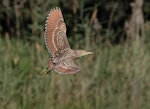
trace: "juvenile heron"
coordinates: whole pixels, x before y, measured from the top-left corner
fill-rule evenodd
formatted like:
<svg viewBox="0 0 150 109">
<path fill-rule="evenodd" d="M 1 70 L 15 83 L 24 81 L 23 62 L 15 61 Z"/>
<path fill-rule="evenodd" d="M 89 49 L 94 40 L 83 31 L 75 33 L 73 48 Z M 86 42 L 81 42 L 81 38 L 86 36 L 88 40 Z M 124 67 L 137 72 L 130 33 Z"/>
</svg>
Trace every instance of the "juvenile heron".
<svg viewBox="0 0 150 109">
<path fill-rule="evenodd" d="M 79 67 L 75 64 L 73 60 L 76 58 L 80 57 L 85 55 L 92 54 L 92 52 L 88 52 L 84 50 L 73 50 L 71 49 L 67 39 L 66 32 L 66 25 L 65 25 L 62 13 L 60 9 L 60 8 L 55 7 L 57 8 L 52 9 L 49 14 L 46 21 L 45 30 L 45 34 L 44 36 L 46 47 L 48 51 L 51 55 L 51 57 L 48 63 L 48 69 L 50 70 L 54 70 L 59 73 L 62 74 L 73 74 L 79 72 L 81 72 L 80 71 Z"/>
</svg>

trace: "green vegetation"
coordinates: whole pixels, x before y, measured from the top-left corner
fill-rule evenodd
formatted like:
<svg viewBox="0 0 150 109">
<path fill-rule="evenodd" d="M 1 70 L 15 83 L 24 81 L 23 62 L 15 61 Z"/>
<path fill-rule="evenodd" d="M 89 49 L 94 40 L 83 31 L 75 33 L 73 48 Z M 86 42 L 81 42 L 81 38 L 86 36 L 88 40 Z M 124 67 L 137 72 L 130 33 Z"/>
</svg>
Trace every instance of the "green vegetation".
<svg viewBox="0 0 150 109">
<path fill-rule="evenodd" d="M 0 54 L 0 107 L 3 109 L 68 109 L 129 109 L 148 109 L 150 106 L 149 102 L 150 100 L 150 89 L 149 85 L 150 81 L 150 57 L 149 44 L 146 44 L 141 41 L 140 42 L 136 41 L 131 44 L 123 44 L 106 47 L 101 45 L 93 49 L 94 55 L 84 57 L 76 61 L 81 68 L 81 73 L 74 75 L 61 75 L 53 71 L 47 75 L 40 75 L 40 71 L 47 66 L 48 54 L 43 43 L 43 40 L 31 44 L 27 42 L 20 40 L 11 39 L 11 41 L 2 39 L 0 39 L 0 47 L 1 45 Z"/>
</svg>

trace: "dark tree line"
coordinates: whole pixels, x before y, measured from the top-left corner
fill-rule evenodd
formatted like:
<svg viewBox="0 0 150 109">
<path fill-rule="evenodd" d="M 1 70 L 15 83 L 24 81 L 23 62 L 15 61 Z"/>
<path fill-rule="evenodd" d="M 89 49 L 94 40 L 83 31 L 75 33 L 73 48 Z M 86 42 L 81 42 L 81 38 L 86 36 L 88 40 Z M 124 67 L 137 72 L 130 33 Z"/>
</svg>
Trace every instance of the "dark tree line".
<svg viewBox="0 0 150 109">
<path fill-rule="evenodd" d="M 64 15 L 64 18 L 68 29 L 67 32 L 68 36 L 74 36 L 77 34 L 81 40 L 86 37 L 81 37 L 80 35 L 86 36 L 89 30 L 90 32 L 91 30 L 90 35 L 92 35 L 94 40 L 98 38 L 100 40 L 104 41 L 109 39 L 111 41 L 117 42 L 124 38 L 133 37 L 130 32 L 126 30 L 128 29 L 131 30 L 130 25 L 133 29 L 134 25 L 133 27 L 134 16 L 136 18 L 137 16 L 132 14 L 137 13 L 133 10 L 138 10 L 138 9 L 142 12 L 143 16 L 143 25 L 150 20 L 150 1 L 148 0 L 137 0 L 143 2 L 143 3 L 140 7 L 136 5 L 136 0 L 100 0 L 57 0 L 59 1 L 53 0 L 1 0 L 0 3 L 0 29 L 1 37 L 9 36 L 10 38 L 13 37 L 24 39 L 29 39 L 35 37 L 40 37 L 43 35 L 44 31 L 44 26 L 47 15 L 49 13 L 50 9 L 57 6 L 61 8 Z M 73 37 L 72 37 L 73 40 L 77 38 Z M 132 6 L 133 4 L 137 6 Z"/>
</svg>

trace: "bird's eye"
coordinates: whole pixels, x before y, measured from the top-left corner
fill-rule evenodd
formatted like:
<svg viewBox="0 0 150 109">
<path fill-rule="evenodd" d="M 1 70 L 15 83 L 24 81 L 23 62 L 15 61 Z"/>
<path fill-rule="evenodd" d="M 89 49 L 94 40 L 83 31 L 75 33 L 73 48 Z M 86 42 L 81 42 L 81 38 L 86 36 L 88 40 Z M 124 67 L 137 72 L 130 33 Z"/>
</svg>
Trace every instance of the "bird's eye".
<svg viewBox="0 0 150 109">
<path fill-rule="evenodd" d="M 57 63 L 53 62 L 54 65 L 57 65 L 55 64 Z"/>
</svg>

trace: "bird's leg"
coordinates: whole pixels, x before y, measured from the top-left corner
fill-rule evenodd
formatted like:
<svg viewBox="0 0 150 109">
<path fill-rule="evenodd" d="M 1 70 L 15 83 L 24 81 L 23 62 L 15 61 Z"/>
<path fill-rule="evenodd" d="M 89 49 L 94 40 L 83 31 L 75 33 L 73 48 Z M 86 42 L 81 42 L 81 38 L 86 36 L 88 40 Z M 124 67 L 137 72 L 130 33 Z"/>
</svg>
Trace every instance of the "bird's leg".
<svg viewBox="0 0 150 109">
<path fill-rule="evenodd" d="M 40 74 L 42 75 L 46 75 L 46 74 L 50 73 L 50 72 L 54 67 L 53 61 L 50 59 L 48 62 L 48 67 L 46 68 L 42 71 L 41 72 Z"/>
<path fill-rule="evenodd" d="M 51 71 L 48 67 L 46 68 L 40 72 L 41 75 L 45 75 L 49 73 Z"/>
</svg>

